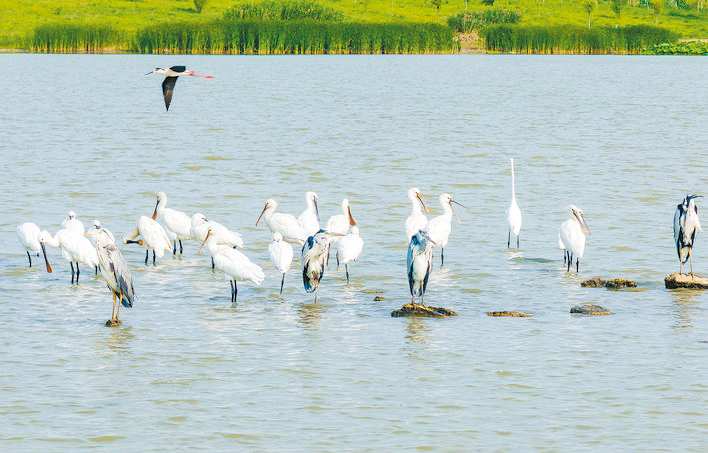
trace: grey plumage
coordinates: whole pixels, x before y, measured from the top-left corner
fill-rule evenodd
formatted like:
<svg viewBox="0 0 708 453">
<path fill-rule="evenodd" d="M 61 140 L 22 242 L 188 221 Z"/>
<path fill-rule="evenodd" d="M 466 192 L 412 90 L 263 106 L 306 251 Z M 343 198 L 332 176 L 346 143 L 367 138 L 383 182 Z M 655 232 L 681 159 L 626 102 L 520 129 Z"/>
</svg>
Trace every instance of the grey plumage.
<svg viewBox="0 0 708 453">
<path fill-rule="evenodd" d="M 89 234 L 95 237 L 96 241 L 96 247 L 101 273 L 108 287 L 114 295 L 114 313 L 111 320 L 118 320 L 120 306 L 119 304 L 117 313 L 115 308 L 117 299 L 125 308 L 132 308 L 134 300 L 134 291 L 131 274 L 127 264 L 119 249 L 111 242 L 105 230 L 101 228 Z"/>
<path fill-rule="evenodd" d="M 432 247 L 435 243 L 431 240 L 426 231 L 420 231 L 412 236 L 411 240 L 408 247 L 407 260 L 407 270 L 409 286 L 412 297 L 421 297 L 421 304 L 426 290 L 432 266 Z"/>
<path fill-rule="evenodd" d="M 678 204 L 674 217 L 674 240 L 677 248 L 677 252 L 680 262 L 680 273 L 682 273 L 682 265 L 691 260 L 691 275 L 693 275 L 691 253 L 697 231 L 702 231 L 698 214 L 698 210 L 695 204 L 694 199 L 703 197 L 695 195 L 687 195 L 681 204 Z"/>
<path fill-rule="evenodd" d="M 329 256 L 330 246 L 330 239 L 329 235 L 326 231 L 321 229 L 315 234 L 307 239 L 302 249 L 303 277 L 304 288 L 308 292 L 315 292 L 315 303 L 317 300 L 317 291 L 318 285 L 324 273 Z"/>
</svg>

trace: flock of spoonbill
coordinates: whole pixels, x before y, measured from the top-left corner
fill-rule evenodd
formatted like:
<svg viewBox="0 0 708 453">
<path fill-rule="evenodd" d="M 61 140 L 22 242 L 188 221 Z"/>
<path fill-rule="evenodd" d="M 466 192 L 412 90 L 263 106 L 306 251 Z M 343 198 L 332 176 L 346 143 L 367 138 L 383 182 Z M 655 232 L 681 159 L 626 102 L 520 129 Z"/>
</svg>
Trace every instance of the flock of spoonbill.
<svg viewBox="0 0 708 453">
<path fill-rule="evenodd" d="M 348 264 L 357 260 L 365 245 L 351 212 L 349 199 L 342 200 L 340 213 L 329 218 L 326 228 L 321 228 L 316 192 L 306 192 L 306 210 L 298 217 L 277 211 L 277 201 L 268 199 L 255 224 L 263 220 L 272 233 L 273 241 L 267 248 L 273 265 L 282 275 L 280 289 L 282 295 L 285 276 L 291 266 L 294 254 L 292 243 L 301 246 L 301 261 L 304 289 L 314 293 L 316 303 L 318 287 L 328 264 L 331 244 L 337 242 L 337 266 L 344 263 L 347 283 L 349 279 Z M 238 282 L 250 281 L 260 286 L 265 277 L 264 270 L 236 248 L 243 248 L 244 243 L 241 235 L 199 213 L 191 215 L 167 207 L 167 194 L 159 192 L 152 216 L 140 216 L 134 230 L 124 237 L 123 244 L 137 244 L 146 248 L 145 265 L 149 259 L 149 251 L 153 251 L 153 263 L 170 251 L 175 255 L 183 252 L 182 240 L 195 240 L 201 244 L 198 254 L 205 245 L 211 256 L 212 268 L 221 271 L 230 282 L 232 303 L 237 301 Z M 18 239 L 32 267 L 32 255 L 43 253 L 47 272 L 53 272 L 46 253 L 46 246 L 60 248 L 62 256 L 70 263 L 72 284 L 79 284 L 79 263 L 100 271 L 115 300 L 110 323 L 119 324 L 120 305 L 129 308 L 133 306 L 134 292 L 130 270 L 115 242 L 114 235 L 95 219 L 91 229 L 86 233 L 83 224 L 72 210 L 54 235 L 30 222 L 17 226 Z M 407 258 L 407 276 L 413 303 L 418 296 L 422 303 L 432 269 L 433 248 L 441 247 L 441 268 L 444 260 L 444 249 L 451 235 L 453 214 L 462 223 L 452 204 L 467 208 L 445 193 L 438 197 L 444 214 L 428 219 L 429 212 L 418 188 L 411 188 L 407 193 L 413 209 L 405 222 L 405 230 L 408 241 Z M 674 219 L 674 236 L 682 274 L 682 266 L 689 260 L 693 276 L 691 253 L 697 231 L 702 231 L 695 202 L 699 195 L 688 195 L 677 207 Z M 585 248 L 585 235 L 590 234 L 581 209 L 571 203 L 569 207 L 570 217 L 560 225 L 558 239 L 569 272 L 575 258 L 576 273 Z M 518 249 L 522 215 L 516 198 L 514 165 L 511 159 L 511 202 L 507 212 L 508 233 L 507 248 L 511 247 L 513 233 Z M 86 237 L 94 239 L 94 245 Z"/>
</svg>

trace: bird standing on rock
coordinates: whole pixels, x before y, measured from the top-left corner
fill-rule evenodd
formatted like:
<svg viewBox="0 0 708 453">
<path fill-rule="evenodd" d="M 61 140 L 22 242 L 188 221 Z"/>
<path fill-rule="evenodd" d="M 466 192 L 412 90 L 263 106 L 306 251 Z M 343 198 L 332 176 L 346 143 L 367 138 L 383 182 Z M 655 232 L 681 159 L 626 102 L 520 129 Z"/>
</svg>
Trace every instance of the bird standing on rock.
<svg viewBox="0 0 708 453">
<path fill-rule="evenodd" d="M 693 276 L 691 253 L 697 231 L 702 231 L 702 229 L 698 215 L 698 211 L 694 201 L 697 198 L 702 198 L 702 196 L 694 195 L 687 195 L 681 204 L 678 204 L 674 217 L 674 238 L 680 263 L 680 270 L 679 274 L 682 274 L 682 265 L 689 261 L 690 263 L 690 275 Z"/>
</svg>

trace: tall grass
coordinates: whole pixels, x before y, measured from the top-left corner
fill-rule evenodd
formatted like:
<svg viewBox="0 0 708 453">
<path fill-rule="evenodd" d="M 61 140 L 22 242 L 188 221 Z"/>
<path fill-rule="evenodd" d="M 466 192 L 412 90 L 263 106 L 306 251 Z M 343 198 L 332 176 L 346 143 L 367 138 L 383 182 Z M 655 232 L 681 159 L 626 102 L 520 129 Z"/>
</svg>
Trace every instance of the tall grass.
<svg viewBox="0 0 708 453">
<path fill-rule="evenodd" d="M 109 47 L 121 46 L 125 41 L 125 36 L 122 32 L 108 25 L 86 23 L 88 24 L 48 24 L 37 26 L 34 30 L 33 34 L 28 37 L 26 45 L 32 52 L 97 52 Z"/>
<path fill-rule="evenodd" d="M 639 53 L 646 47 L 657 44 L 675 42 L 679 39 L 677 34 L 664 28 L 645 25 L 641 25 L 622 27 L 588 27 L 576 25 L 525 26 L 495 25 L 484 30 L 485 43 L 488 50 L 500 52 L 533 53 L 543 53 L 547 54 L 560 53 L 601 54 L 611 53 L 634 54 Z"/>
<path fill-rule="evenodd" d="M 468 33 L 474 30 L 480 30 L 488 27 L 492 25 L 505 23 L 510 24 L 518 23 L 522 17 L 522 12 L 518 10 L 509 10 L 502 8 L 488 8 L 490 9 L 468 12 L 460 12 L 447 18 L 447 24 L 456 31 L 462 33 Z"/>
<path fill-rule="evenodd" d="M 459 50 L 453 30 L 446 26 L 435 24 L 383 23 L 385 24 L 311 21 L 229 20 L 216 20 L 207 22 L 173 22 L 147 26 L 137 31 L 132 50 L 142 53 L 199 53 L 222 54 L 357 54 L 382 53 L 387 54 L 410 53 L 452 53 Z"/>
<path fill-rule="evenodd" d="M 334 9 L 323 6 L 316 0 L 271 0 L 257 1 L 253 0 L 240 2 L 227 9 L 223 17 L 228 20 L 233 19 L 289 20 L 289 21 L 300 20 L 319 20 L 342 21 L 344 17 L 342 13 Z"/>
</svg>

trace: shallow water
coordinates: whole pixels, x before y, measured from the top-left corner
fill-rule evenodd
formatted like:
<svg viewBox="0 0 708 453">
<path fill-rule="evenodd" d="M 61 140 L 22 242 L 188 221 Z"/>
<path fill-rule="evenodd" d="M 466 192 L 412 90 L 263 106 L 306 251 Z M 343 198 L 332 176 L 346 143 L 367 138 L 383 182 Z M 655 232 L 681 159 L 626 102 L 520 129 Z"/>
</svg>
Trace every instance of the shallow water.
<svg viewBox="0 0 708 453">
<path fill-rule="evenodd" d="M 412 449 L 439 451 L 492 451 L 703 450 L 708 437 L 708 366 L 706 293 L 663 289 L 663 276 L 679 269 L 672 237 L 672 213 L 686 193 L 706 193 L 705 59 L 688 57 L 482 56 L 295 56 L 289 57 L 62 55 L 3 55 L 3 81 L 0 85 L 1 212 L 0 251 L 0 445 L 9 450 L 199 450 L 372 451 Z M 263 285 L 240 284 L 238 305 L 230 304 L 228 282 L 209 268 L 209 256 L 195 255 L 199 244 L 186 242 L 184 255 L 145 266 L 142 248 L 121 246 L 133 274 L 137 298 L 134 309 L 121 311 L 122 328 L 105 328 L 112 300 L 101 279 L 83 267 L 80 284 L 71 286 L 69 268 L 56 250 L 49 250 L 54 273 L 31 267 L 16 240 L 15 226 L 30 220 L 54 232 L 71 209 L 87 224 L 96 217 L 119 238 L 131 232 L 139 216 L 151 214 L 158 190 L 168 193 L 170 208 L 202 213 L 244 234 L 246 254 L 267 271 Z M 318 191 L 323 224 L 347 196 L 366 245 L 347 285 L 343 270 L 329 269 L 322 281 L 317 305 L 303 289 L 298 263 L 287 273 L 283 297 L 278 295 L 280 277 L 268 260 L 269 231 L 255 222 L 267 198 L 279 201 L 279 211 L 300 214 L 306 190 Z M 409 300 L 403 223 L 410 210 L 406 190 L 419 186 L 430 210 L 439 215 L 438 195 L 446 191 L 474 212 L 459 211 L 441 270 L 438 250 L 425 302 L 457 311 L 460 316 L 446 320 L 390 318 L 390 312 Z M 582 208 L 591 233 L 578 274 L 565 272 L 555 236 L 571 202 Z M 165 112 L 160 90 L 161 76 L 142 76 L 155 66 L 178 64 L 215 78 L 178 80 L 170 112 Z M 510 198 L 509 157 L 515 157 L 517 197 L 524 216 L 520 250 L 506 248 L 505 214 Z M 639 289 L 622 291 L 580 288 L 580 282 L 595 275 L 636 279 Z M 571 316 L 571 306 L 596 302 L 615 313 L 610 317 Z M 708 251 L 700 234 L 694 252 L 695 272 L 707 274 Z M 532 311 L 532 318 L 490 318 L 486 311 Z"/>
</svg>

